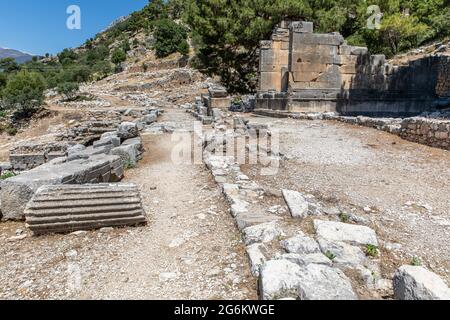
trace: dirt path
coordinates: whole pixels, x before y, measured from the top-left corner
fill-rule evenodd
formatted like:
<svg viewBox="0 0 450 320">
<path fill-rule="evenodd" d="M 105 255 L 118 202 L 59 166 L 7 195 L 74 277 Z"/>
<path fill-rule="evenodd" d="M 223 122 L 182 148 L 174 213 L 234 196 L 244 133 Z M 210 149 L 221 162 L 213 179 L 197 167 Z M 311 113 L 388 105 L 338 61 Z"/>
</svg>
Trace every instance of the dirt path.
<svg viewBox="0 0 450 320">
<path fill-rule="evenodd" d="M 173 145 L 170 134 L 144 136 L 146 152 L 144 160 L 140 163 L 138 168 L 128 172 L 126 180 L 137 183 L 140 187 L 150 223 L 142 232 L 139 237 L 122 248 L 115 263 L 117 268 L 123 271 L 120 277 L 114 274 L 106 275 L 105 282 L 99 287 L 97 282 L 93 287 L 88 286 L 82 293 L 94 298 L 133 299 L 236 299 L 256 298 L 256 291 L 254 281 L 251 277 L 243 246 L 240 242 L 238 232 L 234 225 L 219 191 L 208 172 L 203 165 L 183 164 L 174 164 L 171 159 Z M 183 112 L 169 110 L 159 122 L 167 121 L 181 124 L 192 125 L 192 120 Z"/>
</svg>

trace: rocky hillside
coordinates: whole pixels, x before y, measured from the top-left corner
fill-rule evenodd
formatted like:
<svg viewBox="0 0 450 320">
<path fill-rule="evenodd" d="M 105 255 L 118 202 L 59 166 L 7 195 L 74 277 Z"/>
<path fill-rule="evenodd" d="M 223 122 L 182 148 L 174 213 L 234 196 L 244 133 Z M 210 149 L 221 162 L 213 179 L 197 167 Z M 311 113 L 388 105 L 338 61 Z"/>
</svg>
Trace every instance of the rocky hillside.
<svg viewBox="0 0 450 320">
<path fill-rule="evenodd" d="M 24 63 L 32 60 L 33 56 L 27 53 L 22 52 L 17 50 L 5 48 L 0 48 L 0 60 L 2 59 L 9 58 L 13 58 L 18 63 Z"/>
</svg>

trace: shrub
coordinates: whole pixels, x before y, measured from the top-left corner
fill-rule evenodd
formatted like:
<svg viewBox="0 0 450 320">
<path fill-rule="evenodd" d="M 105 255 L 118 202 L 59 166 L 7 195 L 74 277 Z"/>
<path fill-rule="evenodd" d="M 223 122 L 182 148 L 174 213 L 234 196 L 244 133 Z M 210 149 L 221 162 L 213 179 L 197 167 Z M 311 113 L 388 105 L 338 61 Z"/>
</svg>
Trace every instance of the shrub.
<svg viewBox="0 0 450 320">
<path fill-rule="evenodd" d="M 45 79 L 40 74 L 23 70 L 10 78 L 2 94 L 3 104 L 5 109 L 13 110 L 13 118 L 18 119 L 30 117 L 41 105 L 44 99 L 44 91 L 46 87 Z"/>
<path fill-rule="evenodd" d="M 370 244 L 367 244 L 366 249 L 366 256 L 374 258 L 375 257 L 378 255 L 378 247 L 374 245 Z"/>
<path fill-rule="evenodd" d="M 6 172 L 2 172 L 0 176 L 0 180 L 5 180 L 12 177 L 16 176 L 17 175 L 13 172 L 9 171 L 4 171 Z"/>
<path fill-rule="evenodd" d="M 75 82 L 63 82 L 58 85 L 57 90 L 58 93 L 66 97 L 67 100 L 73 100 L 77 95 L 77 93 L 79 89 L 79 84 Z"/>
<path fill-rule="evenodd" d="M 417 256 L 413 257 L 410 264 L 413 266 L 422 266 L 422 264 L 421 260 L 417 257 L 415 257 Z"/>
<path fill-rule="evenodd" d="M 125 61 L 126 61 L 126 53 L 121 49 L 115 49 L 112 54 L 111 57 L 111 62 L 115 64 L 116 66 Z"/>
<path fill-rule="evenodd" d="M 157 22 L 155 26 L 156 27 L 154 35 L 155 39 L 154 47 L 156 54 L 159 58 L 165 57 L 173 53 L 178 52 L 185 55 L 189 53 L 189 45 L 187 42 L 187 29 L 184 27 L 169 19 L 162 19 Z"/>
</svg>

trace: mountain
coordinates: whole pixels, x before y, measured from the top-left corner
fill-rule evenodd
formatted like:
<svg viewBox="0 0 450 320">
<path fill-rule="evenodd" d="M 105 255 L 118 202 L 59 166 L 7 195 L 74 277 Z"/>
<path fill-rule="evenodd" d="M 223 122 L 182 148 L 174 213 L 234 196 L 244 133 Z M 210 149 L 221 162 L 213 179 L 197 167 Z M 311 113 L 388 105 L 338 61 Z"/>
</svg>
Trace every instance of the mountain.
<svg viewBox="0 0 450 320">
<path fill-rule="evenodd" d="M 15 59 L 17 63 L 24 63 L 28 61 L 32 60 L 33 56 L 27 53 L 22 52 L 17 50 L 5 48 L 0 48 L 0 59 L 9 58 L 13 58 Z"/>
</svg>

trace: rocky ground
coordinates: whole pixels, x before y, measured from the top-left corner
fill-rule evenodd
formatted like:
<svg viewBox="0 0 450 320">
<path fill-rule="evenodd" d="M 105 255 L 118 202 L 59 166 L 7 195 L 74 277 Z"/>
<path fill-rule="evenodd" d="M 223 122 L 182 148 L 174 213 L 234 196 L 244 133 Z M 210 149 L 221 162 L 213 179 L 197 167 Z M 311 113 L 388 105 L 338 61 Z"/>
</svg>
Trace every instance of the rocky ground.
<svg viewBox="0 0 450 320">
<path fill-rule="evenodd" d="M 157 107 L 166 111 L 154 126 L 142 133 L 145 149 L 144 158 L 136 167 L 127 171 L 125 181 L 139 185 L 149 221 L 148 225 L 136 228 L 108 229 L 64 235 L 33 237 L 23 223 L 5 222 L 0 225 L 0 299 L 257 299 L 256 278 L 252 276 L 243 239 L 230 214 L 230 207 L 217 182 L 204 163 L 173 162 L 174 148 L 180 148 L 180 143 L 172 140 L 171 132 L 176 129 L 191 131 L 195 119 L 179 107 L 195 101 L 195 97 L 204 92 L 210 81 L 188 67 L 180 67 L 173 57 L 164 64 L 164 69 L 152 68 L 147 72 L 125 72 L 82 87 L 82 93 L 90 98 L 80 103 L 62 102 L 59 97 L 49 94 L 47 101 L 50 117 L 33 121 L 30 128 L 22 130 L 15 138 L 1 136 L 0 160 L 6 160 L 11 147 L 22 141 L 51 142 L 68 133 L 74 126 L 93 120 L 100 120 L 125 110 L 129 114 L 145 108 Z M 302 222 L 291 219 L 281 189 L 295 190 L 312 196 L 328 214 L 322 219 L 367 225 L 376 231 L 380 245 L 381 278 L 392 279 L 394 271 L 403 264 L 418 262 L 450 282 L 450 224 L 448 192 L 450 188 L 450 153 L 446 151 L 408 142 L 386 132 L 333 121 L 278 119 L 244 115 L 253 124 L 267 124 L 273 133 L 279 133 L 281 161 L 274 175 L 261 175 L 262 166 L 244 164 L 240 168 L 243 174 L 237 178 L 244 187 L 249 198 L 256 197 L 248 206 L 253 211 L 279 217 L 283 227 L 291 236 L 300 230 L 312 235 L 314 217 L 309 217 Z M 382 296 L 357 288 L 359 298 L 390 298 L 392 293 Z M 259 186 L 265 191 L 265 196 L 259 196 Z"/>
<path fill-rule="evenodd" d="M 243 171 L 267 190 L 289 189 L 311 194 L 325 206 L 328 212 L 338 215 L 344 213 L 347 220 L 370 226 L 375 229 L 379 238 L 382 242 L 382 269 L 384 277 L 390 278 L 397 267 L 403 264 L 410 264 L 416 257 L 425 266 L 450 281 L 450 253 L 448 245 L 450 225 L 448 189 L 450 191 L 450 152 L 404 141 L 393 135 L 370 128 L 358 127 L 332 121 L 313 121 L 286 119 L 280 120 L 258 117 L 248 117 L 251 123 L 269 124 L 271 130 L 279 133 L 280 151 L 284 157 L 275 176 L 262 176 L 258 166 L 244 166 Z M 284 200 L 278 194 L 278 202 L 271 203 L 284 206 Z"/>
<path fill-rule="evenodd" d="M 134 182 L 139 186 L 149 221 L 148 226 L 113 230 L 105 229 L 94 232 L 80 232 L 70 235 L 59 235 L 36 237 L 29 235 L 23 223 L 0 223 L 0 240 L 3 244 L 0 250 L 0 299 L 79 299 L 256 299 L 256 280 L 251 277 L 243 245 L 234 226 L 220 191 L 213 181 L 209 172 L 203 165 L 187 163 L 176 165 L 172 162 L 172 150 L 176 143 L 171 141 L 171 135 L 160 130 L 142 135 L 146 152 L 139 166 L 126 172 L 126 181 Z M 165 115 L 159 120 L 158 127 L 192 128 L 192 119 L 183 111 L 173 107 L 167 107 Z M 99 99 L 110 100 L 110 106 L 100 105 L 96 108 L 123 108 L 140 109 L 139 101 L 145 100 L 146 92 L 140 92 L 141 100 L 127 100 L 126 93 L 118 94 L 114 91 L 109 91 Z M 192 96 L 199 93 L 200 84 L 188 82 L 184 90 Z M 70 106 L 51 107 L 63 114 L 73 111 Z M 175 99 L 181 103 L 185 97 L 178 86 Z M 90 92 L 104 92 L 101 83 L 96 87 L 87 87 Z M 166 88 L 160 99 L 170 99 L 171 88 Z"/>
</svg>

